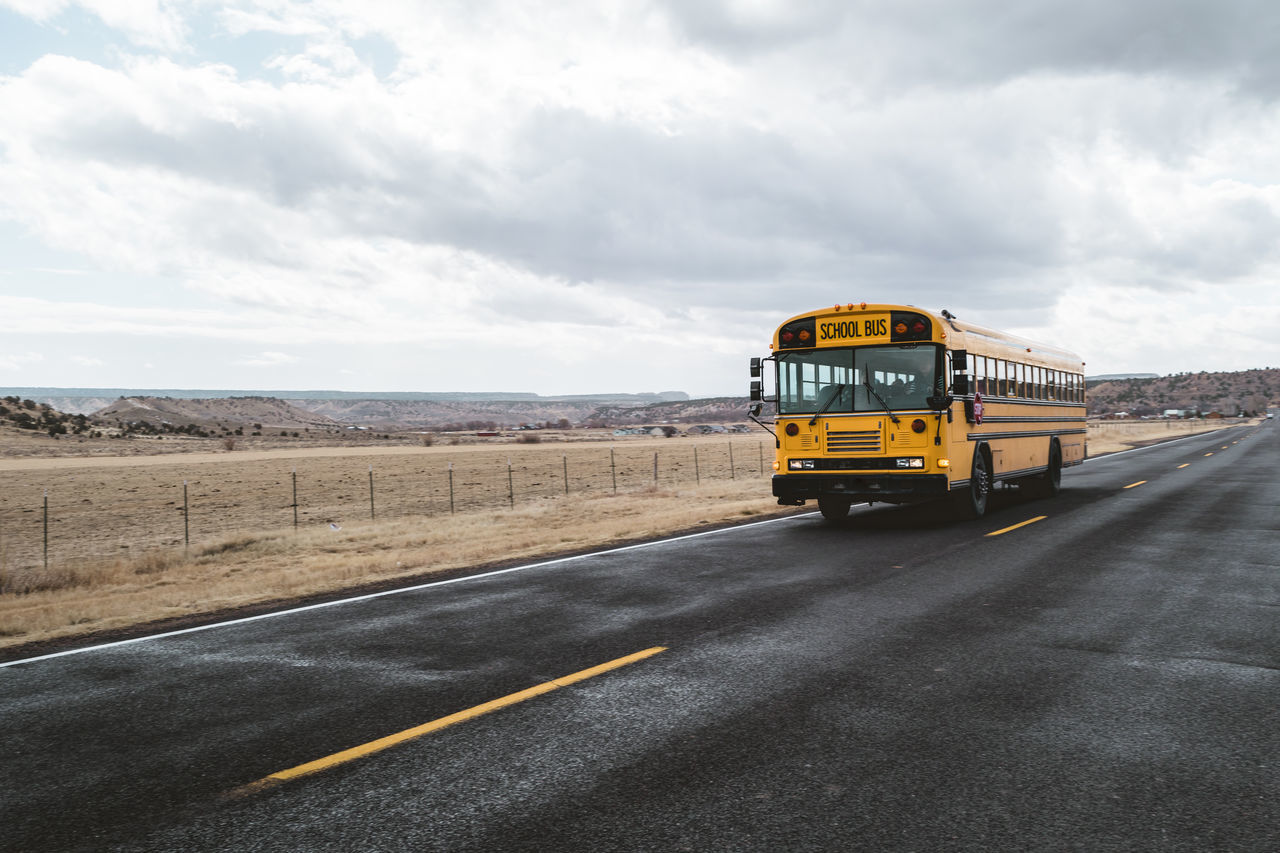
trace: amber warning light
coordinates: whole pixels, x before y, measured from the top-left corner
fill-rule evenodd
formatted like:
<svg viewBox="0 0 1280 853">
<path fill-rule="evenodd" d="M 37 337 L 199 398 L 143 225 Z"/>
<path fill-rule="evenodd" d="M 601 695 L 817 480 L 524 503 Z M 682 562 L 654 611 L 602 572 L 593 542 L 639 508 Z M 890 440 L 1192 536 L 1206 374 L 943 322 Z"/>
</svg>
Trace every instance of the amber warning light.
<svg viewBox="0 0 1280 853">
<path fill-rule="evenodd" d="M 816 327 L 814 318 L 810 317 L 805 319 L 792 322 L 783 326 L 778 335 L 779 345 L 782 349 L 794 348 L 813 347 L 815 343 Z"/>
</svg>

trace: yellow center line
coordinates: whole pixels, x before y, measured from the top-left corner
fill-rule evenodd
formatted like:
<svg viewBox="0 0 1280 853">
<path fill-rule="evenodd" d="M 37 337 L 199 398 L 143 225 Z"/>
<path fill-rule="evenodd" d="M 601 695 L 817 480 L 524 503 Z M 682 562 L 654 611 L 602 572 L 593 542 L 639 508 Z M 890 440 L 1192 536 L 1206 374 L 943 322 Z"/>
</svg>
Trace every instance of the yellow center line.
<svg viewBox="0 0 1280 853">
<path fill-rule="evenodd" d="M 1209 457 L 1215 454 L 1212 452 L 1208 452 L 1204 454 L 1205 457 Z"/>
<path fill-rule="evenodd" d="M 1128 485 L 1122 488 L 1127 489 L 1133 488 L 1139 486 L 1148 482 L 1147 480 L 1142 480 Z"/>
<path fill-rule="evenodd" d="M 253 793 L 357 759 L 422 736 L 527 700 L 639 661 L 665 651 L 667 647 L 653 647 L 566 676 L 560 677 L 444 717 L 275 773 L 230 791 L 227 796 L 238 797 Z"/>
<path fill-rule="evenodd" d="M 1045 519 L 1047 516 L 1041 515 L 1013 525 L 985 534 L 986 538 L 1000 535 Z"/>
<path fill-rule="evenodd" d="M 1178 470 L 1189 466 L 1192 463 L 1184 463 L 1181 465 L 1177 466 Z"/>
</svg>

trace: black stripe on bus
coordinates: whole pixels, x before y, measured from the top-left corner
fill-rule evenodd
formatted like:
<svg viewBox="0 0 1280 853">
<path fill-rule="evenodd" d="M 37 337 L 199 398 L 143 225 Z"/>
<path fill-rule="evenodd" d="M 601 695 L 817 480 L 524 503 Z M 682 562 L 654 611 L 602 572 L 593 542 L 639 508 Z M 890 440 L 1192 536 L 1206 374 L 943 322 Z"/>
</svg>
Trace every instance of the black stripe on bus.
<svg viewBox="0 0 1280 853">
<path fill-rule="evenodd" d="M 982 397 L 983 405 L 995 405 L 1044 406 L 1065 408 L 1086 409 L 1086 404 L 1077 401 L 1028 399 L 1024 398 L 988 395 L 984 393 Z M 972 401 L 973 395 L 957 395 L 953 398 L 958 401 Z"/>
<path fill-rule="evenodd" d="M 969 433 L 969 441 L 975 442 L 990 441 L 997 438 L 1040 438 L 1046 435 L 1085 435 L 1090 431 L 1086 429 L 1029 429 L 1022 432 L 1010 433 Z M 983 421 L 988 420 L 983 417 Z"/>
<path fill-rule="evenodd" d="M 1053 416 L 1000 416 L 983 414 L 983 423 L 1013 423 L 1017 422 L 1034 423 L 1049 423 L 1053 422 L 1072 423 L 1087 423 L 1087 418 L 1083 417 Z"/>
</svg>

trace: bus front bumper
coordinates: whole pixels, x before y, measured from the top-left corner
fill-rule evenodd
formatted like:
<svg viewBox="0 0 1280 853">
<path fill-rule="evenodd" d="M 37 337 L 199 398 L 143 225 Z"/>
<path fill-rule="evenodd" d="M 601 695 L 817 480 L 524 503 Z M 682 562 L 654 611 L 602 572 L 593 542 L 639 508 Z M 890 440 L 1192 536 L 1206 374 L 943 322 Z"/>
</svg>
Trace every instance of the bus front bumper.
<svg viewBox="0 0 1280 853">
<path fill-rule="evenodd" d="M 815 500 L 821 496 L 847 497 L 852 501 L 874 501 L 890 503 L 916 503 L 939 499 L 949 494 L 949 480 L 945 474 L 879 474 L 823 473 L 774 475 L 772 479 L 772 490 L 780 505 L 802 505 L 808 500 Z"/>
</svg>

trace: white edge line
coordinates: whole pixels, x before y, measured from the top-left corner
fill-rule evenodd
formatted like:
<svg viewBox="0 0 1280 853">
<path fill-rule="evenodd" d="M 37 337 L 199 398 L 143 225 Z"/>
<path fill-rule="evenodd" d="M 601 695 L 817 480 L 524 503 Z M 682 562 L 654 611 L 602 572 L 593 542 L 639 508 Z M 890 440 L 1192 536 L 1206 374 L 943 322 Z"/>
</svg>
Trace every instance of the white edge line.
<svg viewBox="0 0 1280 853">
<path fill-rule="evenodd" d="M 741 530 L 762 525 L 793 520 L 816 514 L 811 512 L 781 517 L 635 544 L 505 568 L 482 573 L 434 581 L 351 597 L 166 632 L 66 650 L 7 662 L 0 662 L 0 669 L 62 657 L 237 625 L 319 609 L 417 591 L 429 588 L 494 577 L 509 573 L 613 554 L 702 537 Z"/>
</svg>

